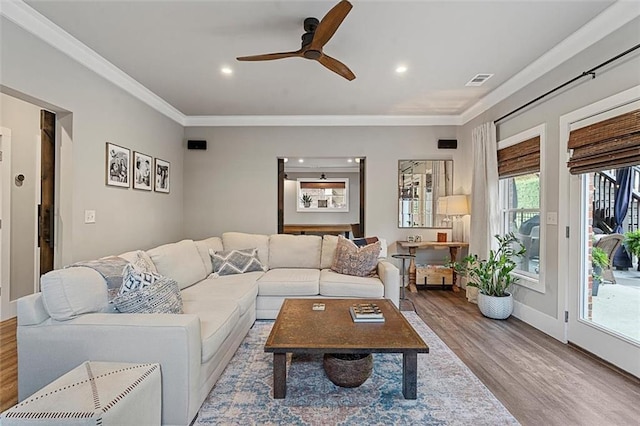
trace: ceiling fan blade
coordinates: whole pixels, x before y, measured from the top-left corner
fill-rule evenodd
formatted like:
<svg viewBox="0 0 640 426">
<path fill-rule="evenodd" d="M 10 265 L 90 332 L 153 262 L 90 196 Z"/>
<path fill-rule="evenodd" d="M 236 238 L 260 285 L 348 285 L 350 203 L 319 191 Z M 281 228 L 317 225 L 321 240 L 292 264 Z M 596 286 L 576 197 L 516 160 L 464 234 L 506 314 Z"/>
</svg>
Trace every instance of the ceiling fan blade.
<svg viewBox="0 0 640 426">
<path fill-rule="evenodd" d="M 352 8 L 353 7 L 350 2 L 346 0 L 342 0 L 329 11 L 321 20 L 317 27 L 311 44 L 309 49 L 316 50 L 321 50 L 324 45 L 329 41 Z"/>
<path fill-rule="evenodd" d="M 299 51 L 285 52 L 275 53 L 255 55 L 251 56 L 237 57 L 236 59 L 239 61 L 261 61 L 281 59 L 285 58 L 302 56 L 302 50 L 297 50 Z"/>
<path fill-rule="evenodd" d="M 319 62 L 327 68 L 332 71 L 340 75 L 350 81 L 356 78 L 355 74 L 345 65 L 339 61 L 327 55 L 322 54 L 317 60 Z"/>
</svg>

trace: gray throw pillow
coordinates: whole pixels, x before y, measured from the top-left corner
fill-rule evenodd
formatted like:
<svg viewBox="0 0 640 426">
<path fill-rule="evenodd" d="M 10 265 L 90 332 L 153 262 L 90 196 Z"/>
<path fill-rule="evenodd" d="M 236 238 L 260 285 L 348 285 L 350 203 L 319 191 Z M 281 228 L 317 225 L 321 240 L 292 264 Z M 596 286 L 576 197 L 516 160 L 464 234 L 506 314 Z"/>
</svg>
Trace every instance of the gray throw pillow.
<svg viewBox="0 0 640 426">
<path fill-rule="evenodd" d="M 213 267 L 214 275 L 224 276 L 225 275 L 240 274 L 248 272 L 261 271 L 265 271 L 264 267 L 258 258 L 258 248 L 245 249 L 222 251 L 215 252 L 211 249 L 208 250 L 211 257 Z"/>
</svg>

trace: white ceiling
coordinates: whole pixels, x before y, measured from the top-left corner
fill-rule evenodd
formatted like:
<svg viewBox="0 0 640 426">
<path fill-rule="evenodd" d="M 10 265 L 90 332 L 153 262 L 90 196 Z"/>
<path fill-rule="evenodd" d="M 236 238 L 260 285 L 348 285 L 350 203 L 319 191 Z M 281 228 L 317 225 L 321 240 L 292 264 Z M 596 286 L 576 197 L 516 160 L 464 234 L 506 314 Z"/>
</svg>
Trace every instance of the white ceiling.
<svg viewBox="0 0 640 426">
<path fill-rule="evenodd" d="M 610 6 L 613 1 L 352 1 L 353 9 L 323 51 L 349 66 L 358 78 L 350 82 L 324 68 L 318 62 L 295 58 L 263 62 L 236 62 L 235 56 L 295 50 L 299 49 L 303 18 L 311 16 L 320 19 L 338 1 L 45 1 L 27 0 L 27 4 L 96 52 L 186 116 L 461 116 L 491 92 L 524 73 L 525 69 Z M 481 87 L 464 87 L 478 72 L 496 74 Z M 224 75 L 219 71 L 224 65 L 233 68 L 233 75 Z M 401 63 L 409 70 L 400 76 L 394 70 Z"/>
</svg>

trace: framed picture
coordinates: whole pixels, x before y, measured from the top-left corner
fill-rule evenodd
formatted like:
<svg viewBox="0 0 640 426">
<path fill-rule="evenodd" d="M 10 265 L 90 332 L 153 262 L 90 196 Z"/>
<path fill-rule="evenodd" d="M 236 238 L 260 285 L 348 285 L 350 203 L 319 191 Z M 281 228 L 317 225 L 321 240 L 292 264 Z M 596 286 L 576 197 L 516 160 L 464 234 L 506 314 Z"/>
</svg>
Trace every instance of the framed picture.
<svg viewBox="0 0 640 426">
<path fill-rule="evenodd" d="M 151 191 L 153 183 L 152 178 L 152 170 L 153 166 L 152 157 L 142 153 L 134 151 L 133 154 L 133 164 L 132 164 L 134 173 L 133 182 L 133 188 L 136 189 Z"/>
<path fill-rule="evenodd" d="M 106 185 L 122 187 L 128 188 L 130 185 L 130 150 L 108 142 L 106 144 Z"/>
<path fill-rule="evenodd" d="M 165 193 L 169 193 L 170 189 L 170 163 L 164 160 L 155 157 L 155 168 L 154 166 L 155 174 L 155 191 Z"/>
</svg>

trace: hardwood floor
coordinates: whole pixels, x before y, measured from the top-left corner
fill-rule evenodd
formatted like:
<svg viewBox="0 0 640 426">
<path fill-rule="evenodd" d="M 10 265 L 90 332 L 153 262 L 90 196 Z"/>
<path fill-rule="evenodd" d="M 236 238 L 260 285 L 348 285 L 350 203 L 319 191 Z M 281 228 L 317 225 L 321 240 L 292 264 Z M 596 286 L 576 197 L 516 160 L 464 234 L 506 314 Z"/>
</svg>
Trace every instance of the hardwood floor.
<svg viewBox="0 0 640 426">
<path fill-rule="evenodd" d="M 577 349 L 563 344 L 513 317 L 503 321 L 486 319 L 480 314 L 476 305 L 467 302 L 463 293 L 434 290 L 421 290 L 417 293 L 407 293 L 407 297 L 415 306 L 417 313 L 495 395 L 522 425 L 637 425 L 640 418 L 640 380 L 620 373 Z M 0 412 L 17 402 L 16 320 L 0 322 Z M 402 309 L 412 309 L 411 302 L 402 301 Z"/>
<path fill-rule="evenodd" d="M 0 413 L 17 402 L 17 364 L 16 341 L 16 332 L 17 320 L 14 318 L 6 321 L 0 322 Z"/>
<path fill-rule="evenodd" d="M 604 363 L 571 346 L 564 344 L 513 317 L 503 321 L 484 318 L 475 304 L 466 302 L 463 292 L 458 293 L 436 290 L 421 290 L 416 293 L 407 293 L 407 297 L 415 306 L 417 313 L 495 395 L 522 425 L 638 425 L 640 417 L 640 380 L 630 375 L 620 373 Z M 405 300 L 401 305 L 403 310 L 412 308 Z"/>
</svg>

